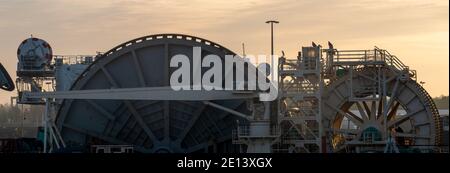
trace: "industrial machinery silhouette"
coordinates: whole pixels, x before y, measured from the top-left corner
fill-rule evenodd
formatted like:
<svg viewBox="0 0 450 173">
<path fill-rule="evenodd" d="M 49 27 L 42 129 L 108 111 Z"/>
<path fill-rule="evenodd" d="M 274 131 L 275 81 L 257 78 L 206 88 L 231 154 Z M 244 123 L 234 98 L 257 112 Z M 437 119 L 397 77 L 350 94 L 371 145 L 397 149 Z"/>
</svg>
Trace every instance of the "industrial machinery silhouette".
<svg viewBox="0 0 450 173">
<path fill-rule="evenodd" d="M 6 70 L 0 62 L 0 88 L 7 91 L 13 91 L 15 88 L 14 83 L 9 75 Z"/>
<path fill-rule="evenodd" d="M 201 152 L 375 152 L 403 151 L 410 149 L 432 152 L 441 141 L 441 126 L 438 112 L 430 96 L 415 80 L 416 73 L 387 51 L 376 47 L 371 50 L 336 50 L 330 42 L 327 49 L 318 45 L 303 47 L 296 58 L 290 58 L 283 56 L 278 59 L 278 99 L 271 102 L 262 102 L 256 97 L 259 91 L 176 91 L 169 89 L 169 79 L 174 70 L 168 66 L 173 55 L 183 54 L 192 59 L 192 47 L 202 47 L 201 57 L 211 54 L 217 55 L 224 60 L 226 54 L 236 55 L 231 51 L 216 43 L 193 36 L 177 34 L 159 34 L 134 39 L 117 46 L 107 52 L 93 56 L 54 56 L 50 60 L 51 51 L 45 42 L 38 42 L 44 49 L 31 55 L 35 57 L 31 64 L 23 52 L 34 51 L 38 49 L 21 45 L 19 56 L 18 75 L 17 81 L 19 96 L 18 102 L 25 104 L 47 104 L 46 120 L 47 124 L 48 144 L 43 148 L 86 148 L 96 145 L 118 145 L 133 146 L 137 152 L 173 152 L 178 153 Z M 269 118 L 261 118 L 264 113 Z"/>
</svg>

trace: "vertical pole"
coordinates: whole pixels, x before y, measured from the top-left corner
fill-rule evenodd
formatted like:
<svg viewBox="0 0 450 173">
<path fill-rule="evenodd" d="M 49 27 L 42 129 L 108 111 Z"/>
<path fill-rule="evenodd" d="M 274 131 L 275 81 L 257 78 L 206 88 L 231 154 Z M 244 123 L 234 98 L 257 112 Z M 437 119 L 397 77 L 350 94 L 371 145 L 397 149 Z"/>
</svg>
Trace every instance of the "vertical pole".
<svg viewBox="0 0 450 173">
<path fill-rule="evenodd" d="M 277 67 L 273 67 L 275 66 L 274 57 L 274 44 L 273 25 L 275 23 L 280 23 L 277 21 L 271 20 L 273 21 L 266 21 L 266 23 L 271 25 L 271 57 L 270 55 L 271 62 L 270 67 L 271 74 L 270 72 L 271 78 L 271 84 L 274 84 L 275 80 L 275 70 L 278 70 L 278 65 Z M 270 121 L 269 122 L 268 126 L 266 127 L 269 132 L 268 136 L 269 135 L 270 135 L 271 128 L 270 123 L 271 116 L 273 116 L 271 112 L 275 110 L 272 110 L 271 102 L 264 102 L 265 110 L 264 116 L 264 120 Z M 259 141 L 263 143 L 264 144 L 258 144 L 260 148 L 258 149 L 262 149 L 265 152 L 271 152 L 271 148 L 270 145 L 267 149 L 268 143 L 273 142 L 271 141 L 263 140 Z M 267 150 L 269 151 L 265 151 L 265 150 Z"/>
<path fill-rule="evenodd" d="M 272 71 L 271 76 L 272 74 L 271 80 L 274 81 L 274 69 L 275 71 L 274 63 L 275 65 L 274 60 L 274 42 L 273 27 L 273 23 L 271 23 L 271 66 Z"/>
<path fill-rule="evenodd" d="M 389 129 L 388 131 L 387 120 L 387 113 L 388 109 L 387 100 L 387 95 L 386 78 L 386 73 L 384 70 L 383 72 L 382 80 L 383 84 L 383 97 L 382 95 L 383 102 L 383 108 L 386 108 L 383 111 L 383 117 L 385 133 L 386 138 L 389 139 L 390 133 Z M 392 97 L 391 99 L 393 99 Z"/>
<path fill-rule="evenodd" d="M 381 98 L 382 94 L 382 82 L 385 82 L 383 81 L 382 80 L 381 67 L 378 67 L 377 69 L 378 71 L 377 70 L 378 75 L 377 73 L 378 78 L 377 76 L 378 83 L 377 92 L 373 94 L 376 95 L 374 94 L 378 93 L 378 96 L 381 102 L 382 96 Z"/>
<path fill-rule="evenodd" d="M 275 69 L 274 67 L 273 67 L 275 63 L 274 62 L 274 43 L 273 26 L 274 22 L 275 24 L 279 23 L 279 21 L 271 20 L 270 21 L 266 21 L 266 23 L 271 25 L 271 69 L 272 71 L 271 76 L 272 74 L 271 80 L 274 81 L 274 73 L 273 73 Z"/>
<path fill-rule="evenodd" d="M 271 54 L 273 57 L 274 53 L 274 48 L 273 33 L 273 22 L 271 22 Z"/>
<path fill-rule="evenodd" d="M 46 103 L 45 110 L 43 120 L 44 136 L 43 142 L 44 144 L 44 148 L 43 152 L 46 153 L 47 153 L 47 133 L 48 123 L 48 119 L 49 103 L 49 99 L 47 98 L 45 98 L 45 105 Z"/>
<path fill-rule="evenodd" d="M 275 66 L 274 59 L 274 41 L 273 26 L 274 22 L 276 24 L 280 22 L 273 20 L 269 20 L 271 21 L 266 21 L 266 23 L 271 25 L 271 63 L 270 67 L 271 65 L 270 71 L 271 69 L 271 82 L 274 82 L 275 81 L 275 77 L 274 73 L 276 69 L 275 70 L 274 64 Z M 268 109 L 269 110 L 268 114 L 270 115 L 272 110 Z M 269 103 L 268 105 L 270 105 Z M 270 117 L 269 118 L 270 120 Z"/>
<path fill-rule="evenodd" d="M 318 97 L 318 115 L 316 115 L 318 119 L 319 132 L 318 139 L 319 148 L 319 152 L 326 153 L 326 147 L 325 149 L 326 143 L 326 139 L 324 135 L 323 129 L 322 118 L 322 93 L 323 87 L 321 70 L 322 68 L 321 59 L 322 54 L 320 53 L 318 53 L 318 57 L 319 56 L 316 60 L 316 65 L 319 67 L 315 70 L 319 73 L 317 73 L 319 80 L 318 79 L 319 85 L 319 91 L 318 95 L 315 96 Z"/>
<path fill-rule="evenodd" d="M 348 67 L 350 68 L 350 73 L 349 71 L 350 77 L 350 99 L 353 99 L 353 66 Z"/>
<path fill-rule="evenodd" d="M 24 104 L 22 104 L 21 115 L 22 113 L 21 128 L 21 136 L 23 139 L 24 135 L 24 121 L 25 117 Z"/>
</svg>

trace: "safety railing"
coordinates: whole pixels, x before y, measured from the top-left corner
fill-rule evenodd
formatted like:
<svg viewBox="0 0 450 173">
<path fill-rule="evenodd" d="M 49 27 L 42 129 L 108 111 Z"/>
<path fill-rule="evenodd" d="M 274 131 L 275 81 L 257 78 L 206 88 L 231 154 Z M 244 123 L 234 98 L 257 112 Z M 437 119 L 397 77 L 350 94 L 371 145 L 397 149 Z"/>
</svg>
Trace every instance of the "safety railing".
<svg viewBox="0 0 450 173">
<path fill-rule="evenodd" d="M 417 74 L 414 70 L 410 70 L 408 66 L 407 66 L 398 58 L 394 55 L 391 54 L 386 50 L 376 47 L 372 50 L 337 50 L 335 49 L 331 51 L 330 50 L 326 50 L 327 53 L 332 53 L 334 58 L 332 63 L 340 65 L 353 64 L 383 64 L 393 68 L 399 71 L 409 72 L 411 77 L 413 77 Z"/>
<path fill-rule="evenodd" d="M 298 60 L 291 59 L 290 59 L 285 60 L 281 65 L 283 70 L 296 70 L 300 67 L 299 66 Z"/>
<path fill-rule="evenodd" d="M 335 52 L 336 57 L 334 60 L 334 62 L 342 63 L 343 62 L 369 62 L 384 61 L 383 57 L 379 54 L 377 56 L 377 52 L 374 50 L 341 50 Z"/>
<path fill-rule="evenodd" d="M 283 90 L 286 92 L 291 92 L 306 93 L 313 94 L 317 92 L 320 88 L 321 87 L 317 84 L 308 84 L 292 82 L 293 83 L 285 83 L 284 86 Z"/>
<path fill-rule="evenodd" d="M 375 50 L 378 50 L 384 54 L 385 54 L 388 59 L 387 64 L 394 67 L 399 70 L 409 70 L 409 67 L 402 63 L 395 55 L 391 55 L 387 50 L 383 50 L 381 49 L 375 48 Z"/>
<path fill-rule="evenodd" d="M 98 57 L 94 55 L 54 55 L 53 57 L 53 61 L 52 63 L 56 65 L 67 64 L 73 65 L 74 64 L 90 64 L 95 61 L 95 59 Z"/>
<path fill-rule="evenodd" d="M 264 137 L 262 136 L 251 136 L 252 132 L 250 126 L 244 126 L 240 125 L 242 126 L 238 126 L 238 128 L 232 131 L 234 135 L 235 136 L 239 138 L 240 137 Z M 276 136 L 280 135 L 280 131 L 281 131 L 280 127 L 276 126 L 271 126 L 270 129 L 269 136 Z"/>
<path fill-rule="evenodd" d="M 319 68 L 319 65 L 320 61 L 318 60 L 310 60 L 312 59 L 306 60 L 288 59 L 283 62 L 283 64 L 281 64 L 282 68 L 284 71 L 295 70 L 300 70 L 298 69 L 305 70 L 315 70 Z"/>
</svg>

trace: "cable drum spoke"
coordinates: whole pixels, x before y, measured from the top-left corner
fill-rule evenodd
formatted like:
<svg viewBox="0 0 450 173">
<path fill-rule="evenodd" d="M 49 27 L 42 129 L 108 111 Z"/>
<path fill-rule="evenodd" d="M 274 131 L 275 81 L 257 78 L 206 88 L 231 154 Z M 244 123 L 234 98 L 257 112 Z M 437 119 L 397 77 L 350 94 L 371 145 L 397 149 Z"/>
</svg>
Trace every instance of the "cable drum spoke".
<svg viewBox="0 0 450 173">
<path fill-rule="evenodd" d="M 364 107 L 369 118 L 370 120 L 371 118 L 372 113 L 367 103 L 366 102 L 366 101 L 361 102 L 363 103 Z"/>
<path fill-rule="evenodd" d="M 359 122 L 364 123 L 364 120 L 359 117 L 359 116 L 355 114 L 350 111 L 347 110 L 345 113 L 346 113 L 352 117 L 352 119 L 353 119 Z"/>
<path fill-rule="evenodd" d="M 356 105 L 358 109 L 359 113 L 362 117 L 364 121 L 368 121 L 369 119 L 370 118 L 366 115 L 368 115 L 363 109 L 360 103 L 361 102 L 356 102 Z"/>
<path fill-rule="evenodd" d="M 417 110 L 413 112 L 411 112 L 405 115 L 399 117 L 399 118 L 389 122 L 388 125 L 388 127 L 398 126 L 400 124 L 406 121 L 412 117 L 413 116 L 421 112 L 422 111 L 424 111 L 424 109 L 419 109 L 421 110 Z"/>
<path fill-rule="evenodd" d="M 399 108 L 400 104 L 399 102 L 395 102 L 394 107 L 393 105 L 391 109 L 390 110 L 390 111 L 387 116 L 387 120 L 389 121 L 396 116 L 398 108 Z"/>
<path fill-rule="evenodd" d="M 370 119 L 371 120 L 373 121 L 377 119 L 377 106 L 376 101 L 371 101 L 371 106 L 370 110 L 371 114 Z"/>
<path fill-rule="evenodd" d="M 380 120 L 384 118 L 382 118 L 383 112 L 383 102 L 381 98 L 378 102 L 378 104 L 377 109 L 378 107 L 377 114 L 377 118 L 376 119 Z"/>
</svg>

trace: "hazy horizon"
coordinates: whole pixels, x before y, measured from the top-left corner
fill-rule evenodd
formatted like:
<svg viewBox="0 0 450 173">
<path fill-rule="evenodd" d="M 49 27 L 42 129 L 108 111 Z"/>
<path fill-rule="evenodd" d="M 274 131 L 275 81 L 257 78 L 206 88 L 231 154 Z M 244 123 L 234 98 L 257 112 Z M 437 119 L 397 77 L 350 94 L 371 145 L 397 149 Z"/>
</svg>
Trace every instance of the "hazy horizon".
<svg viewBox="0 0 450 173">
<path fill-rule="evenodd" d="M 432 96 L 449 95 L 449 11 L 449 0 L 422 1 L 418 0 L 405 1 L 397 0 L 348 0 L 334 1 L 328 0 L 306 1 L 284 0 L 277 1 L 263 0 L 243 0 L 239 1 L 225 0 L 212 1 L 204 0 L 180 1 L 146 0 L 98 0 L 94 1 L 82 0 L 77 1 L 61 0 L 0 0 L 0 60 L 14 80 L 17 60 L 16 54 L 18 45 L 32 34 L 49 42 L 53 49 L 54 54 L 63 55 L 94 54 L 98 51 L 104 52 L 119 44 L 142 36 L 161 33 L 178 33 L 198 36 L 220 44 L 238 53 L 242 52 L 242 43 L 246 43 L 246 54 L 270 54 L 270 30 L 265 21 L 271 19 L 279 20 L 281 24 L 275 25 L 275 51 L 279 54 L 283 49 L 288 57 L 294 58 L 301 47 L 310 45 L 312 41 L 324 45 L 330 40 L 338 49 L 371 49 L 375 46 L 385 49 L 398 57 L 408 66 L 418 72 L 418 81 L 427 82 L 423 85 Z M 9 92 L 1 90 L 0 95 L 0 103 L 9 103 L 11 96 L 17 95 L 17 92 Z"/>
</svg>

